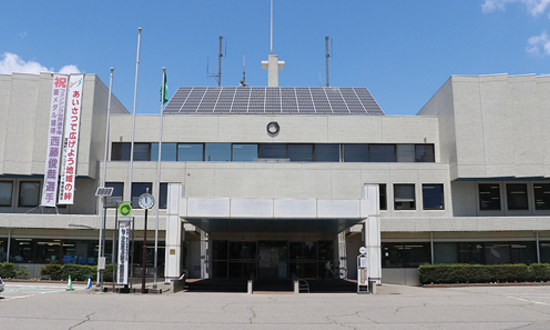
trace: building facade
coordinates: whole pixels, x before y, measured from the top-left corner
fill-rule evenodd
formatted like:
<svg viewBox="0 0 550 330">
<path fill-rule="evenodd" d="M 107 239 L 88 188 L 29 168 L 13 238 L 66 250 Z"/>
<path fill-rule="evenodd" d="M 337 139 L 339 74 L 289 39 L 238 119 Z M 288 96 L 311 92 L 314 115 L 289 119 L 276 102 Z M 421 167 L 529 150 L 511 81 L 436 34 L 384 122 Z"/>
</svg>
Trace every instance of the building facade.
<svg viewBox="0 0 550 330">
<path fill-rule="evenodd" d="M 148 189 L 158 198 L 148 218 L 147 267 L 153 266 L 152 239 L 159 207 L 159 274 L 168 281 L 179 277 L 184 270 L 193 278 L 247 278 L 260 279 L 325 278 L 327 261 L 347 269 L 349 279 L 356 276 L 358 249 L 366 246 L 371 279 L 389 283 L 418 284 L 416 266 L 427 263 L 476 263 L 485 264 L 549 262 L 550 258 L 550 146 L 548 110 L 550 106 L 550 77 L 500 75 L 451 77 L 415 116 L 386 116 L 366 88 L 215 87 L 179 88 L 164 110 L 160 164 L 158 158 L 161 115 L 137 115 L 132 156 L 132 117 L 120 102 L 113 98 L 105 176 L 106 186 L 115 188 L 107 202 L 105 251 L 110 258 L 117 201 L 132 201 L 135 224 L 134 264 L 141 264 L 144 221 L 144 211 L 137 208 L 137 198 Z M 93 194 L 102 181 L 108 89 L 94 74 L 84 76 L 80 141 L 77 161 L 75 204 L 56 208 L 39 207 L 48 135 L 47 129 L 52 91 L 52 74 L 34 75 L 0 75 L 0 146 L 0 259 L 36 267 L 55 260 L 65 263 L 97 264 L 101 201 Z"/>
</svg>

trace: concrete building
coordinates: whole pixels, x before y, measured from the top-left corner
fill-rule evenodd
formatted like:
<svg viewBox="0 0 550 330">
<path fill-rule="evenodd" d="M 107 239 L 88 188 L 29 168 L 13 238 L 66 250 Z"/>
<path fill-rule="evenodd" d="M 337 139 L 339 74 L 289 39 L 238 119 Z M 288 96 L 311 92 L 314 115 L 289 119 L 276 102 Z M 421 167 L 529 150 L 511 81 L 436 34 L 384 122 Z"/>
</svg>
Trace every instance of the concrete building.
<svg viewBox="0 0 550 330">
<path fill-rule="evenodd" d="M 451 77 L 415 116 L 385 116 L 366 88 L 218 87 L 179 88 L 164 111 L 160 182 L 157 186 L 160 115 L 137 115 L 133 159 L 131 163 L 132 115 L 113 97 L 105 181 L 115 192 L 107 201 L 107 257 L 111 254 L 116 201 L 130 201 L 137 207 L 137 198 L 148 189 L 159 197 L 149 215 L 147 265 L 153 267 L 152 241 L 156 210 L 159 206 L 159 274 L 167 281 L 178 278 L 185 269 L 194 278 L 314 279 L 325 278 L 327 260 L 347 269 L 349 278 L 356 278 L 358 248 L 366 246 L 370 278 L 387 283 L 417 284 L 416 266 L 427 263 L 533 263 L 550 261 L 550 141 L 549 132 L 550 77 L 500 75 Z M 0 75 L 0 188 L 0 259 L 37 268 L 53 260 L 96 265 L 101 208 L 95 189 L 101 187 L 108 89 L 95 75 L 85 74 L 74 205 L 52 208 L 40 207 L 48 136 L 48 123 L 52 93 L 52 73 Z M 135 208 L 134 264 L 141 264 L 145 211 Z"/>
</svg>

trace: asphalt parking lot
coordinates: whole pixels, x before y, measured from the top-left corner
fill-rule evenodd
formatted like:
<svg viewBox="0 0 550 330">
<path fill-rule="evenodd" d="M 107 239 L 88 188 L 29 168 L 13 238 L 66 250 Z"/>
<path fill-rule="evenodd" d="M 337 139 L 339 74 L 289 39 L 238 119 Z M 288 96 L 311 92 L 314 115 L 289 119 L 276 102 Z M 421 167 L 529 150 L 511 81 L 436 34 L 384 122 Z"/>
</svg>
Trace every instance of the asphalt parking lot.
<svg viewBox="0 0 550 330">
<path fill-rule="evenodd" d="M 434 329 L 550 329 L 550 286 L 506 287 L 422 288 L 386 284 L 378 288 L 376 295 L 362 294 L 312 294 L 266 293 L 249 295 L 242 293 L 191 293 L 187 292 L 155 294 L 116 294 L 85 290 L 83 285 L 75 285 L 75 291 L 66 291 L 64 285 L 22 285 L 17 289 L 13 288 L 14 282 L 8 282 L 4 293 L 0 294 L 0 329 L 234 329 Z"/>
</svg>

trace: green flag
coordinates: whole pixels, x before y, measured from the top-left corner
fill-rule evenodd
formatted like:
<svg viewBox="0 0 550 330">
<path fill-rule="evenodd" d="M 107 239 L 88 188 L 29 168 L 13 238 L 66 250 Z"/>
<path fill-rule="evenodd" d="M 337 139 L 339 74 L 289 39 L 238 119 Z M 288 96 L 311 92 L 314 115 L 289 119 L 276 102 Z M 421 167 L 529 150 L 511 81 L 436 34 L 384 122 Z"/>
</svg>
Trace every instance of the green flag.
<svg viewBox="0 0 550 330">
<path fill-rule="evenodd" d="M 164 105 L 167 101 L 168 103 L 168 93 L 167 78 L 165 72 L 164 74 L 164 80 L 163 84 L 160 89 L 161 99 L 161 100 Z"/>
</svg>

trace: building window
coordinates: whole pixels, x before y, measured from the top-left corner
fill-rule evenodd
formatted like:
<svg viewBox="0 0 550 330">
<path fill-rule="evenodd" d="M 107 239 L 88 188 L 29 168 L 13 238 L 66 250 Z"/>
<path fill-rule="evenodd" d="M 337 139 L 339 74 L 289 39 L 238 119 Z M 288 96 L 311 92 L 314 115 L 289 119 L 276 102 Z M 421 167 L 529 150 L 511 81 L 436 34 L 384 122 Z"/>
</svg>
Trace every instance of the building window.
<svg viewBox="0 0 550 330">
<path fill-rule="evenodd" d="M 131 144 L 127 142 L 114 142 L 116 143 L 112 143 L 111 154 L 111 160 L 114 161 L 129 161 L 130 159 L 130 154 Z"/>
<path fill-rule="evenodd" d="M 153 193 L 152 187 L 152 183 L 133 183 L 132 186 L 132 194 L 131 201 L 132 207 L 137 208 L 139 208 L 139 198 L 142 194 L 147 192 L 151 194 Z"/>
<path fill-rule="evenodd" d="M 12 202 L 13 182 L 9 181 L 3 181 L 1 182 L 0 183 L 0 207 L 10 207 L 12 204 Z"/>
<path fill-rule="evenodd" d="M 117 202 L 122 202 L 123 200 L 124 187 L 124 183 L 118 182 L 109 182 L 105 183 L 106 188 L 107 187 L 111 187 L 113 188 L 113 192 L 111 196 L 105 197 L 105 202 L 104 207 L 111 208 L 116 208 L 117 206 Z"/>
<path fill-rule="evenodd" d="M 527 184 L 506 184 L 508 210 L 528 210 Z"/>
<path fill-rule="evenodd" d="M 416 154 L 415 161 L 418 162 L 435 162 L 434 151 L 434 145 L 432 144 L 417 144 L 416 147 Z"/>
<path fill-rule="evenodd" d="M 177 159 L 177 143 L 162 143 L 161 157 L 161 161 L 176 161 Z M 151 143 L 151 161 L 158 161 L 158 148 L 159 144 L 157 143 Z"/>
<path fill-rule="evenodd" d="M 166 209 L 167 207 L 167 193 L 168 183 L 160 183 L 160 189 L 158 205 L 159 209 Z"/>
<path fill-rule="evenodd" d="M 286 149 L 286 144 L 274 143 L 270 143 L 266 144 L 260 144 L 259 150 L 260 150 L 259 154 L 260 158 L 267 159 L 283 159 L 287 158 Z"/>
<path fill-rule="evenodd" d="M 258 157 L 258 144 L 232 144 L 232 160 L 240 162 L 251 162 L 255 161 Z"/>
<path fill-rule="evenodd" d="M 415 184 L 394 184 L 394 210 L 415 210 Z"/>
<path fill-rule="evenodd" d="M 289 144 L 287 147 L 287 155 L 290 161 L 299 162 L 313 162 L 313 144 Z"/>
<path fill-rule="evenodd" d="M 39 205 L 40 187 L 40 182 L 20 182 L 19 205 L 21 207 L 34 207 Z"/>
<path fill-rule="evenodd" d="M 423 194 L 423 210 L 444 210 L 444 203 L 443 184 L 422 184 Z"/>
<path fill-rule="evenodd" d="M 343 156 L 344 162 L 368 162 L 368 144 L 343 144 Z"/>
<path fill-rule="evenodd" d="M 429 264 L 431 261 L 430 243 L 383 243 L 382 246 L 383 260 L 382 267 L 387 268 L 416 267 L 423 264 Z"/>
<path fill-rule="evenodd" d="M 386 188 L 386 184 L 379 184 L 379 204 L 380 210 L 387 210 L 387 199 Z"/>
<path fill-rule="evenodd" d="M 550 184 L 534 184 L 535 204 L 535 209 L 538 210 L 546 210 L 550 209 Z"/>
<path fill-rule="evenodd" d="M 192 161 L 203 161 L 203 144 L 184 144 L 182 143 L 178 145 L 177 161 L 181 161 L 185 162 Z"/>
<path fill-rule="evenodd" d="M 500 193 L 499 184 L 479 184 L 479 190 L 480 210 L 501 210 L 500 199 Z"/>
<path fill-rule="evenodd" d="M 231 143 L 205 143 L 205 161 L 220 161 L 222 162 L 231 161 Z"/>
<path fill-rule="evenodd" d="M 395 145 L 391 144 L 370 144 L 369 147 L 369 162 L 395 162 Z"/>
<path fill-rule="evenodd" d="M 416 153 L 414 144 L 397 144 L 396 147 L 396 157 L 397 162 L 415 162 L 415 157 Z"/>
<path fill-rule="evenodd" d="M 315 162 L 340 162 L 340 148 L 339 144 L 315 144 Z"/>
<path fill-rule="evenodd" d="M 150 152 L 151 144 L 149 143 L 134 143 L 134 147 L 133 158 L 134 161 L 150 161 Z"/>
</svg>

